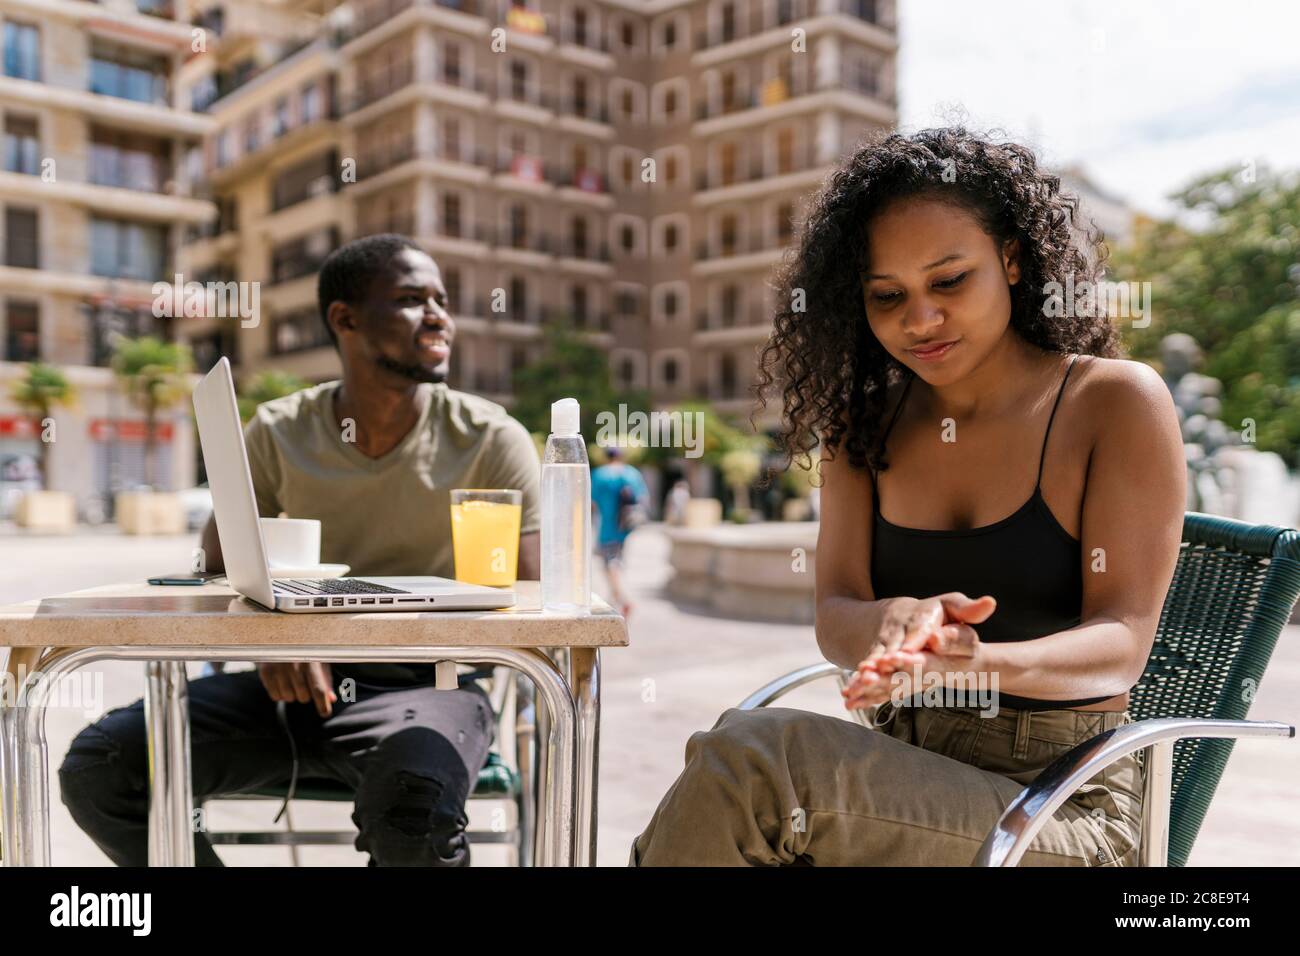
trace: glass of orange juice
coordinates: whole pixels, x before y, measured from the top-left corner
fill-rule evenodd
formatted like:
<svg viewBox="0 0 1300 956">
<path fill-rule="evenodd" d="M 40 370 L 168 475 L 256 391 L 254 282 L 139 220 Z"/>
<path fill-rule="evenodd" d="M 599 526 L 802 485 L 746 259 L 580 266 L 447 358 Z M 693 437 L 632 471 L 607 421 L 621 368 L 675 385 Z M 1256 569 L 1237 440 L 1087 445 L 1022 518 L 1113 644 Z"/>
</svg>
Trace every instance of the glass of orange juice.
<svg viewBox="0 0 1300 956">
<path fill-rule="evenodd" d="M 451 494 L 451 519 L 456 580 L 467 583 L 503 587 L 513 586 L 516 581 L 522 502 L 522 491 L 511 489 L 452 489 Z"/>
</svg>

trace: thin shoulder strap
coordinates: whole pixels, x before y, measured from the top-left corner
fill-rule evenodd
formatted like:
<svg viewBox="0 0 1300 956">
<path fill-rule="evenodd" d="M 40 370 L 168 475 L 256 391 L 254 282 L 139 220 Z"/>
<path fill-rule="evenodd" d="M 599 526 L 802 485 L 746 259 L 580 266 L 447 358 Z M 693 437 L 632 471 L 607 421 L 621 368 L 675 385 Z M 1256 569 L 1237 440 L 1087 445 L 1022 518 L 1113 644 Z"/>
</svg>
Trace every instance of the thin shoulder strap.
<svg viewBox="0 0 1300 956">
<path fill-rule="evenodd" d="M 1052 422 L 1071 371 L 1078 357 L 1077 354 L 1072 356 L 1058 392 L 1046 430 L 1040 455 L 1040 460 L 1035 490 L 1041 485 L 1041 477 L 1047 444 L 1050 433 Z"/>
<path fill-rule="evenodd" d="M 881 442 L 882 448 L 898 417 L 904 404 L 911 384 L 916 377 L 914 374 L 908 376 L 904 389 L 896 406 L 884 433 L 881 438 Z"/>
<path fill-rule="evenodd" d="M 908 377 L 902 393 L 886 428 L 881 438 L 881 448 L 882 452 L 886 440 L 891 431 L 901 411 L 911 385 L 916 376 L 913 374 Z M 872 472 L 873 498 L 873 509 L 878 510 L 879 502 L 877 474 L 873 468 Z"/>
</svg>

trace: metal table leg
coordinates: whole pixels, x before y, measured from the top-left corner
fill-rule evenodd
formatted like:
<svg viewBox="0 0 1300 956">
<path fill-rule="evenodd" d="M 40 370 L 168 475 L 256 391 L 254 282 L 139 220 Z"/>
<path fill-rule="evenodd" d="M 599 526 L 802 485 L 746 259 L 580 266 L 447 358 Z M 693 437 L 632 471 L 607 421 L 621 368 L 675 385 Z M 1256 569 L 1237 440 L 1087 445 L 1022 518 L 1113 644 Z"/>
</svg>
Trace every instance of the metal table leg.
<svg viewBox="0 0 1300 956">
<path fill-rule="evenodd" d="M 574 859 L 579 744 L 578 705 L 563 675 L 546 655 L 536 649 L 497 647 L 368 647 L 266 645 L 262 646 L 207 647 L 116 646 L 65 649 L 53 652 L 41 663 L 44 679 L 34 684 L 24 706 L 13 712 L 14 792 L 18 799 L 15 862 L 20 865 L 48 865 L 50 855 L 48 769 L 44 719 L 50 690 L 64 674 L 92 662 L 109 659 L 159 662 L 154 712 L 162 726 L 148 730 L 154 754 L 166 757 L 158 766 L 174 780 L 182 768 L 188 771 L 188 734 L 175 724 L 184 711 L 184 682 L 168 676 L 163 664 L 177 665 L 187 660 L 236 661 L 324 661 L 501 663 L 521 671 L 535 684 L 539 704 L 545 707 L 549 723 L 543 748 L 545 770 L 539 770 L 544 805 L 538 815 L 540 832 L 545 817 L 544 838 L 539 840 L 537 863 L 546 866 L 572 866 Z M 166 784 L 164 799 L 158 802 L 173 840 L 168 846 L 173 860 L 192 860 L 191 807 L 187 772 L 184 785 Z M 190 849 L 182 853 L 180 842 Z"/>
<path fill-rule="evenodd" d="M 568 660 L 569 682 L 577 710 L 578 722 L 577 805 L 575 813 L 575 866 L 595 866 L 597 843 L 597 806 L 600 694 L 599 648 L 576 647 L 569 649 Z"/>
<path fill-rule="evenodd" d="M 149 866 L 194 866 L 193 809 L 187 683 L 184 662 L 179 660 L 149 661 L 146 665 L 145 711 L 150 789 L 149 824 Z"/>
</svg>

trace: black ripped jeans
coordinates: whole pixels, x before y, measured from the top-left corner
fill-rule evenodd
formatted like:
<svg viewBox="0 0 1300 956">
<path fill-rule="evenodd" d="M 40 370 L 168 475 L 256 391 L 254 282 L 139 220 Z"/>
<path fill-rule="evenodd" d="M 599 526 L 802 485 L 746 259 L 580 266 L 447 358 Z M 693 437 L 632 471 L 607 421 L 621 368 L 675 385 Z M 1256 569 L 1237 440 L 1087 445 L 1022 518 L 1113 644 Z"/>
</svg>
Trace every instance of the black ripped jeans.
<svg viewBox="0 0 1300 956">
<path fill-rule="evenodd" d="M 458 691 L 440 691 L 431 686 L 383 688 L 357 684 L 354 702 L 336 701 L 330 718 L 320 718 L 313 704 L 287 703 L 284 711 L 297 753 L 299 780 L 325 778 L 343 783 L 355 792 L 353 821 L 360 831 L 355 844 L 377 866 L 468 866 L 465 805 L 495 736 L 495 721 L 487 695 L 466 674 Z M 189 682 L 193 793 L 197 804 L 207 797 L 287 785 L 293 768 L 290 739 L 256 671 L 212 675 Z M 148 798 L 143 700 L 112 711 L 77 735 L 59 771 L 62 798 L 76 822 L 113 861 L 120 866 L 147 866 Z M 195 826 L 195 860 L 198 865 L 223 865 L 200 826 Z"/>
</svg>

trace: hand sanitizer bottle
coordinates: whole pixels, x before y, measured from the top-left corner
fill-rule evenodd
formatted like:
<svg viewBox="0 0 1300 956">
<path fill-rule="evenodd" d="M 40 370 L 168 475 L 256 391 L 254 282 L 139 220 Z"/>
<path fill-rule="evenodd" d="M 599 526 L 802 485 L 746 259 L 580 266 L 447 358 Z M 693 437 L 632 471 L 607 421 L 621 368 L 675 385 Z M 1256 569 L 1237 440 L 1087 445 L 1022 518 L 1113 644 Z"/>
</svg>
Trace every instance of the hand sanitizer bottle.
<svg viewBox="0 0 1300 956">
<path fill-rule="evenodd" d="M 579 403 L 571 397 L 553 403 L 551 433 L 546 443 L 541 476 L 541 594 L 543 610 L 572 614 L 589 613 L 591 601 L 591 479 L 585 442 L 580 433 Z"/>
</svg>

